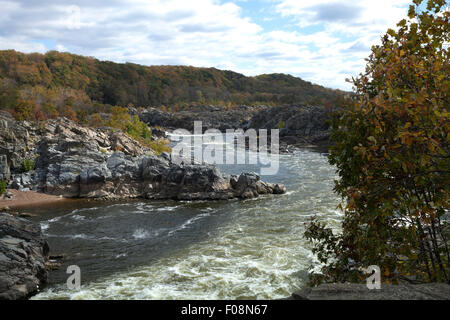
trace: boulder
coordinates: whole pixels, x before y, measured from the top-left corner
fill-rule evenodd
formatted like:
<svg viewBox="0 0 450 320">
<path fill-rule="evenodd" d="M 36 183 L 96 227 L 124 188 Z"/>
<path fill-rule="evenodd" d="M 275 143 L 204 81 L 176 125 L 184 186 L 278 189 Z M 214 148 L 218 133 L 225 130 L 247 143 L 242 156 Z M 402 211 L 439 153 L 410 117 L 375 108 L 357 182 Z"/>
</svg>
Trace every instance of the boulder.
<svg viewBox="0 0 450 320">
<path fill-rule="evenodd" d="M 245 199 L 249 199 L 257 197 L 260 195 L 269 194 L 282 194 L 286 192 L 286 189 L 283 185 L 267 183 L 260 180 L 260 176 L 255 173 L 242 173 L 238 178 L 234 177 L 230 178 L 231 185 L 237 197 Z"/>
<path fill-rule="evenodd" d="M 14 300 L 27 298 L 36 293 L 47 281 L 47 272 L 45 264 L 48 258 L 49 247 L 45 239 L 42 234 L 40 226 L 21 218 L 14 217 L 5 213 L 0 213 L 0 299 Z"/>
<path fill-rule="evenodd" d="M 22 191 L 28 191 L 32 189 L 33 188 L 34 172 L 28 172 L 24 173 L 16 174 L 12 175 L 11 188 L 16 189 Z"/>
</svg>

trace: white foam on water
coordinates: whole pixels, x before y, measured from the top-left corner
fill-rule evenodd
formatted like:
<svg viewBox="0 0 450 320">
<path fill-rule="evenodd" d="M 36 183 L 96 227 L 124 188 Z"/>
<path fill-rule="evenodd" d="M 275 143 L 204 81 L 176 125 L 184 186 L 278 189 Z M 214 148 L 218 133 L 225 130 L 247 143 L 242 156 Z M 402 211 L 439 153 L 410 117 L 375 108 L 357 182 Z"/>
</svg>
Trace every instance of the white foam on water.
<svg viewBox="0 0 450 320">
<path fill-rule="evenodd" d="M 59 221 L 63 216 L 58 216 L 60 217 L 56 217 L 49 220 L 47 221 L 51 223 Z"/>
<path fill-rule="evenodd" d="M 190 219 L 189 219 L 183 223 L 181 225 L 170 231 L 169 231 L 168 235 L 170 236 L 179 231 L 185 229 L 192 224 L 198 220 L 199 220 L 210 215 L 209 213 L 203 213 L 205 214 L 200 214 Z"/>
<path fill-rule="evenodd" d="M 145 239 L 149 237 L 150 235 L 150 234 L 147 230 L 143 229 L 137 229 L 133 232 L 132 237 L 135 239 Z"/>
<path fill-rule="evenodd" d="M 178 208 L 180 207 L 178 206 L 173 206 L 171 207 L 164 207 L 156 209 L 156 211 L 173 211 L 177 209 Z"/>
<path fill-rule="evenodd" d="M 78 221 L 82 221 L 86 219 L 86 217 L 84 216 L 78 215 L 74 215 L 70 217 L 73 218 L 71 219 Z"/>
<path fill-rule="evenodd" d="M 90 237 L 88 235 L 84 234 L 76 234 L 68 237 L 71 237 L 69 238 L 76 239 L 90 239 Z"/>
</svg>

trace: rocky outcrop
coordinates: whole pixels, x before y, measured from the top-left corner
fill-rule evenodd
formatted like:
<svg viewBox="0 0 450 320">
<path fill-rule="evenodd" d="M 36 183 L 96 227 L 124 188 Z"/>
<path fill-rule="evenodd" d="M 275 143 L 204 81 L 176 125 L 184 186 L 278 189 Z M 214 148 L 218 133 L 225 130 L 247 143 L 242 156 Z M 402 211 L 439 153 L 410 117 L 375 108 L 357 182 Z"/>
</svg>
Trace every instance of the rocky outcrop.
<svg viewBox="0 0 450 320">
<path fill-rule="evenodd" d="M 216 167 L 208 165 L 180 165 L 172 163 L 166 158 L 153 155 L 146 155 L 133 157 L 120 151 L 101 153 L 93 141 L 71 141 L 61 140 L 51 141 L 44 139 L 39 145 L 35 171 L 32 184 L 39 191 L 55 195 L 62 195 L 66 197 L 114 199 L 133 198 L 191 200 L 245 198 L 253 198 L 261 194 L 284 193 L 285 187 L 262 182 L 256 174 L 243 174 L 239 177 L 234 177 L 221 173 Z"/>
<path fill-rule="evenodd" d="M 288 300 L 450 300 L 450 285 L 442 283 L 437 283 L 414 285 L 407 284 L 393 285 L 382 285 L 380 290 L 369 290 L 366 285 L 362 284 L 338 283 L 333 284 L 325 284 L 312 288 L 305 288 L 294 293 Z"/>
<path fill-rule="evenodd" d="M 8 113 L 0 112 L 0 175 L 7 176 L 9 173 L 13 179 L 14 174 L 21 173 L 22 169 L 22 164 L 25 159 L 29 159 L 34 160 L 36 153 L 36 147 L 44 140 L 52 140 L 56 139 L 69 141 L 76 140 L 83 140 L 93 142 L 103 151 L 120 150 L 127 154 L 135 156 L 145 154 L 154 154 L 150 148 L 146 148 L 122 132 L 111 128 L 90 128 L 81 126 L 70 120 L 63 118 L 42 122 L 38 124 L 26 121 L 15 121 Z"/>
<path fill-rule="evenodd" d="M 172 163 L 168 155 L 156 156 L 152 150 L 144 147 L 123 133 L 106 128 L 95 129 L 82 127 L 67 119 L 48 120 L 36 133 L 34 142 L 31 148 L 36 170 L 25 173 L 13 174 L 11 187 L 21 190 L 32 190 L 49 194 L 73 198 L 90 198 L 113 199 L 136 198 L 189 200 L 245 198 L 252 198 L 264 194 L 278 194 L 286 192 L 283 186 L 262 182 L 256 174 L 244 174 L 239 177 L 234 177 L 220 173 L 214 166 L 200 164 L 190 165 L 181 165 Z"/>
<path fill-rule="evenodd" d="M 268 129 L 266 130 L 280 128 L 280 140 L 281 144 L 291 145 L 300 147 L 305 146 L 330 146 L 329 125 L 327 121 L 330 119 L 330 111 L 327 107 L 311 106 L 308 107 L 295 105 L 288 105 L 269 108 L 260 111 L 251 118 L 248 124 L 248 128 L 261 129 Z"/>
<path fill-rule="evenodd" d="M 47 281 L 47 274 L 46 265 L 49 249 L 48 245 L 41 232 L 40 226 L 21 218 L 14 217 L 5 213 L 0 213 L 0 300 L 11 300 L 24 299 L 36 293 Z"/>
<path fill-rule="evenodd" d="M 17 122 L 7 112 L 0 112 L 0 180 L 8 180 L 11 178 L 11 174 L 18 172 L 21 168 L 21 166 L 25 158 L 30 157 L 32 148 L 33 148 L 35 142 L 39 139 L 37 134 L 38 128 L 30 123 L 28 122 Z"/>
<path fill-rule="evenodd" d="M 141 121 L 145 122 L 152 126 L 159 126 L 171 129 L 184 129 L 192 131 L 194 127 L 194 121 L 202 121 L 203 129 L 217 129 L 223 131 L 227 129 L 232 129 L 243 128 L 247 126 L 249 121 L 255 113 L 268 107 L 263 106 L 236 106 L 232 108 L 228 108 L 216 106 L 191 106 L 183 110 L 173 113 L 165 112 L 159 109 L 151 108 L 145 110 L 139 114 Z"/>
<path fill-rule="evenodd" d="M 194 126 L 194 121 L 202 121 L 204 130 L 213 128 L 218 129 L 224 132 L 227 129 L 267 129 L 270 134 L 270 129 L 280 129 L 280 139 L 281 151 L 286 151 L 292 146 L 302 147 L 309 146 L 330 146 L 329 126 L 330 112 L 329 108 L 317 106 L 286 105 L 284 106 L 269 107 L 263 106 L 242 106 L 226 109 L 221 107 L 207 106 L 201 106 L 191 107 L 184 110 L 173 113 L 169 113 L 158 109 L 150 108 L 138 114 L 141 120 L 153 126 L 159 126 L 171 129 L 176 129 L 180 128 L 192 131 Z"/>
</svg>

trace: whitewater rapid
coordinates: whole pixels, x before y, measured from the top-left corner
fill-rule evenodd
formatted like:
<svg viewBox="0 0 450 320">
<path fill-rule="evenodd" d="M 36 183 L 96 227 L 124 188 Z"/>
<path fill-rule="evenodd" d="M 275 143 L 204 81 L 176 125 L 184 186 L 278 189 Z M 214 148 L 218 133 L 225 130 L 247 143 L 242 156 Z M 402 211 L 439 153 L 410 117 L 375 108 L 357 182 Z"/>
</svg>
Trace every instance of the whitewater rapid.
<svg viewBox="0 0 450 320">
<path fill-rule="evenodd" d="M 64 253 L 66 257 L 60 270 L 51 273 L 49 286 L 32 299 L 275 299 L 289 296 L 295 290 L 305 285 L 309 267 L 315 262 L 309 246 L 303 235 L 305 225 L 311 217 L 316 216 L 338 229 L 343 214 L 336 208 L 340 200 L 332 191 L 336 177 L 335 168 L 329 165 L 325 155 L 311 150 L 301 150 L 292 154 L 280 155 L 280 170 L 277 175 L 261 177 L 265 181 L 285 184 L 288 191 L 285 195 L 272 195 L 250 200 L 184 202 L 166 201 L 135 201 L 124 203 L 81 203 L 49 212 L 41 211 L 35 219 L 41 223 L 53 253 Z M 81 267 L 81 291 L 68 290 L 65 283 L 66 278 L 65 269 L 72 263 Z M 233 174 L 245 171 L 256 171 L 258 166 L 220 166 L 222 171 Z"/>
</svg>

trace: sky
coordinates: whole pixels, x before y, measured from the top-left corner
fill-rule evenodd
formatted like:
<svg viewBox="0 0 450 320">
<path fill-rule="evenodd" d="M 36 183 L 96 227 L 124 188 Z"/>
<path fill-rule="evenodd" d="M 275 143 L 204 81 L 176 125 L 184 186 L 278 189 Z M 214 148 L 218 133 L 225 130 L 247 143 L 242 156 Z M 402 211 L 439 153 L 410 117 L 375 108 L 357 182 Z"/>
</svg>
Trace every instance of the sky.
<svg viewBox="0 0 450 320">
<path fill-rule="evenodd" d="M 64 51 L 116 62 L 131 62 L 146 65 L 187 65 L 232 70 L 250 76 L 268 73 L 286 73 L 320 85 L 336 89 L 351 90 L 351 84 L 345 82 L 345 78 L 350 78 L 364 71 L 364 67 L 372 45 L 380 43 L 380 37 L 390 28 L 394 28 L 397 22 L 406 17 L 410 0 L 202 0 L 75 0 L 71 1 L 43 0 L 0 0 L 0 50 L 13 49 L 23 52 L 45 52 L 49 50 Z"/>
</svg>

